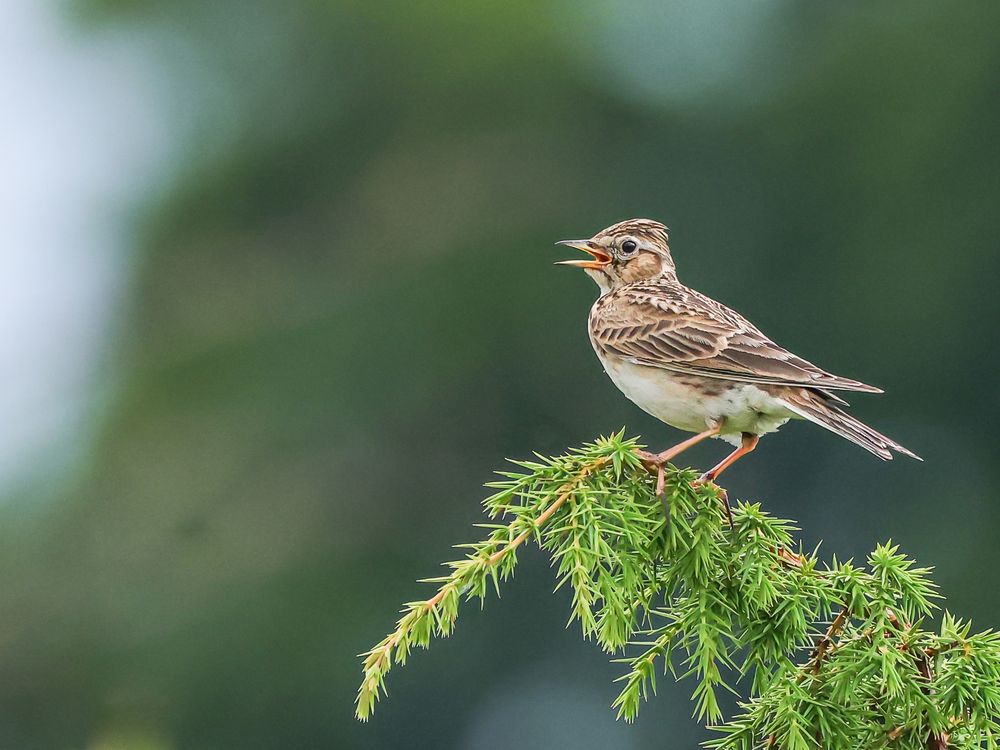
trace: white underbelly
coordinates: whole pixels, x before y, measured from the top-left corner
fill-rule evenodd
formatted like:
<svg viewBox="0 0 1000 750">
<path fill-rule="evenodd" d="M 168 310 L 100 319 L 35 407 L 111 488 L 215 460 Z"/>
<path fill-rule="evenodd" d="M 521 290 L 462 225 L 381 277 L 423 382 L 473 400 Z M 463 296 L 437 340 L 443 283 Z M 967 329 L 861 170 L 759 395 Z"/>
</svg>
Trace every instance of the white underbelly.
<svg viewBox="0 0 1000 750">
<path fill-rule="evenodd" d="M 603 357 L 599 354 L 606 371 L 618 388 L 632 401 L 646 412 L 666 423 L 686 431 L 699 432 L 721 423 L 723 435 L 736 435 L 747 432 L 759 435 L 774 431 L 795 415 L 778 400 L 754 384 L 713 379 L 700 379 L 666 370 Z"/>
</svg>

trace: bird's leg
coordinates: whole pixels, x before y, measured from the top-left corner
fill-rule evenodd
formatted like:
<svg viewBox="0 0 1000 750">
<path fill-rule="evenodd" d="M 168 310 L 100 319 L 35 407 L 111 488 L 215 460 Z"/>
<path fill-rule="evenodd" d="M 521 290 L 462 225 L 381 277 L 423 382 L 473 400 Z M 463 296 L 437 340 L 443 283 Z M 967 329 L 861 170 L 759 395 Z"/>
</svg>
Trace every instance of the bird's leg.
<svg viewBox="0 0 1000 750">
<path fill-rule="evenodd" d="M 697 486 L 714 482 L 721 473 L 742 457 L 755 449 L 759 441 L 759 436 L 745 431 L 742 435 L 741 446 L 737 448 L 711 469 L 703 474 L 691 486 Z M 720 495 L 728 515 L 731 527 L 733 526 L 733 516 L 726 491 L 720 488 Z"/>
<path fill-rule="evenodd" d="M 744 432 L 742 435 L 741 446 L 737 448 L 714 467 L 703 474 L 696 480 L 696 484 L 702 484 L 715 481 L 726 469 L 742 457 L 751 452 L 756 448 L 759 441 L 759 436 L 749 433 Z"/>
<path fill-rule="evenodd" d="M 656 487 L 656 495 L 664 498 L 665 482 L 665 473 L 664 468 L 667 462 L 681 453 L 707 438 L 718 434 L 721 428 L 721 424 L 715 426 L 657 454 L 653 454 L 646 451 L 637 451 L 639 457 L 648 468 L 655 469 L 657 474 Z"/>
</svg>

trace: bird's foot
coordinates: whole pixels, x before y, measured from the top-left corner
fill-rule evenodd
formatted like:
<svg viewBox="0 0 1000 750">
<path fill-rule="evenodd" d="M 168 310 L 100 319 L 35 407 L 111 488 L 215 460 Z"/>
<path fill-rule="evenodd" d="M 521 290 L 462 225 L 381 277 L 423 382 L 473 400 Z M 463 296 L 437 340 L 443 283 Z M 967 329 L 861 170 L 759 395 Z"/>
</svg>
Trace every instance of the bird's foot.
<svg viewBox="0 0 1000 750">
<path fill-rule="evenodd" d="M 729 523 L 731 529 L 735 529 L 734 515 L 733 514 L 727 491 L 723 488 L 715 483 L 713 472 L 709 471 L 704 473 L 697 479 L 691 482 L 691 487 L 696 489 L 700 487 L 706 486 L 714 490 L 717 496 L 721 501 L 726 512 Z"/>
<path fill-rule="evenodd" d="M 647 470 L 651 473 L 656 473 L 656 495 L 661 498 L 664 494 L 665 488 L 665 467 L 668 459 L 662 458 L 663 454 L 654 454 L 644 450 L 636 450 L 636 454 Z"/>
<path fill-rule="evenodd" d="M 663 506 L 666 523 L 669 524 L 670 520 L 670 512 L 669 501 L 665 493 L 665 467 L 668 459 L 661 456 L 664 454 L 654 454 L 644 450 L 637 449 L 636 453 L 646 469 L 656 475 L 655 490 L 655 494 L 660 499 Z"/>
<path fill-rule="evenodd" d="M 721 490 L 721 488 L 716 483 L 717 474 L 714 470 L 710 470 L 703 473 L 696 479 L 691 482 L 691 486 L 696 488 L 707 485 L 712 485 Z"/>
<path fill-rule="evenodd" d="M 636 448 L 634 451 L 636 455 L 644 465 L 648 468 L 657 464 L 658 462 L 658 454 L 652 453 L 648 451 Z"/>
</svg>

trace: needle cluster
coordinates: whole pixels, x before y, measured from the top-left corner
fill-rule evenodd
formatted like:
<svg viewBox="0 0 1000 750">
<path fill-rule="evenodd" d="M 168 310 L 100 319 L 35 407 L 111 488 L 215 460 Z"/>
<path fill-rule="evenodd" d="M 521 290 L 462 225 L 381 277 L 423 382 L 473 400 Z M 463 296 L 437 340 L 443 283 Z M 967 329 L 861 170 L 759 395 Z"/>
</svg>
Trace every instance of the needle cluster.
<svg viewBox="0 0 1000 750">
<path fill-rule="evenodd" d="M 633 720 L 663 674 L 692 679 L 694 714 L 719 732 L 708 745 L 717 750 L 786 750 L 995 748 L 1000 744 L 1000 634 L 972 632 L 970 624 L 943 612 L 935 628 L 930 627 L 940 598 L 926 568 L 920 568 L 890 543 L 876 547 L 864 562 L 820 560 L 816 552 L 802 553 L 794 539 L 795 525 L 764 513 L 759 504 L 739 503 L 734 509 L 735 527 L 730 527 L 717 487 L 693 485 L 694 471 L 670 469 L 663 500 L 655 495 L 654 480 L 635 452 L 640 446 L 620 433 L 559 456 L 519 462 L 490 486 L 497 492 L 485 501 L 487 536 L 482 541 L 462 546 L 466 556 L 448 564 L 449 574 L 428 580 L 439 587 L 431 598 L 406 604 L 395 630 L 364 655 L 363 676 L 356 707 L 359 719 L 369 719 L 393 664 L 403 664 L 414 646 L 426 648 L 432 638 L 451 634 L 463 601 L 484 599 L 514 573 L 518 548 L 529 540 L 551 555 L 559 586 L 573 590 L 570 621 L 624 665 L 614 709 L 624 720 Z M 735 716 L 725 719 L 718 697 L 724 689 L 746 696 Z"/>
</svg>

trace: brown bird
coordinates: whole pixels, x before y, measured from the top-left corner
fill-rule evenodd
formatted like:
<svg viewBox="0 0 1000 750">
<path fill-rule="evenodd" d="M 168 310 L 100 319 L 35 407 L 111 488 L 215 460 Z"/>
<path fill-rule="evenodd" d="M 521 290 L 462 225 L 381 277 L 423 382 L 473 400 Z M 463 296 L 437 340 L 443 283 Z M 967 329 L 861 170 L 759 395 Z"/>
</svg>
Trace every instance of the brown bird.
<svg viewBox="0 0 1000 750">
<path fill-rule="evenodd" d="M 569 240 L 558 243 L 586 251 L 592 258 L 560 262 L 582 268 L 598 283 L 601 293 L 589 315 L 589 336 L 604 369 L 620 390 L 643 410 L 666 423 L 697 435 L 658 454 L 642 453 L 644 459 L 658 470 L 657 492 L 663 491 L 663 465 L 675 456 L 708 437 L 722 438 L 737 448 L 700 478 L 699 482 L 711 482 L 742 456 L 754 450 L 761 435 L 775 431 L 790 419 L 807 419 L 857 444 L 885 460 L 892 460 L 892 450 L 919 460 L 914 453 L 843 411 L 847 404 L 834 391 L 883 392 L 874 386 L 831 374 L 779 346 L 736 311 L 678 282 L 665 225 L 646 219 L 635 219 L 618 223 L 585 240 Z"/>
</svg>

